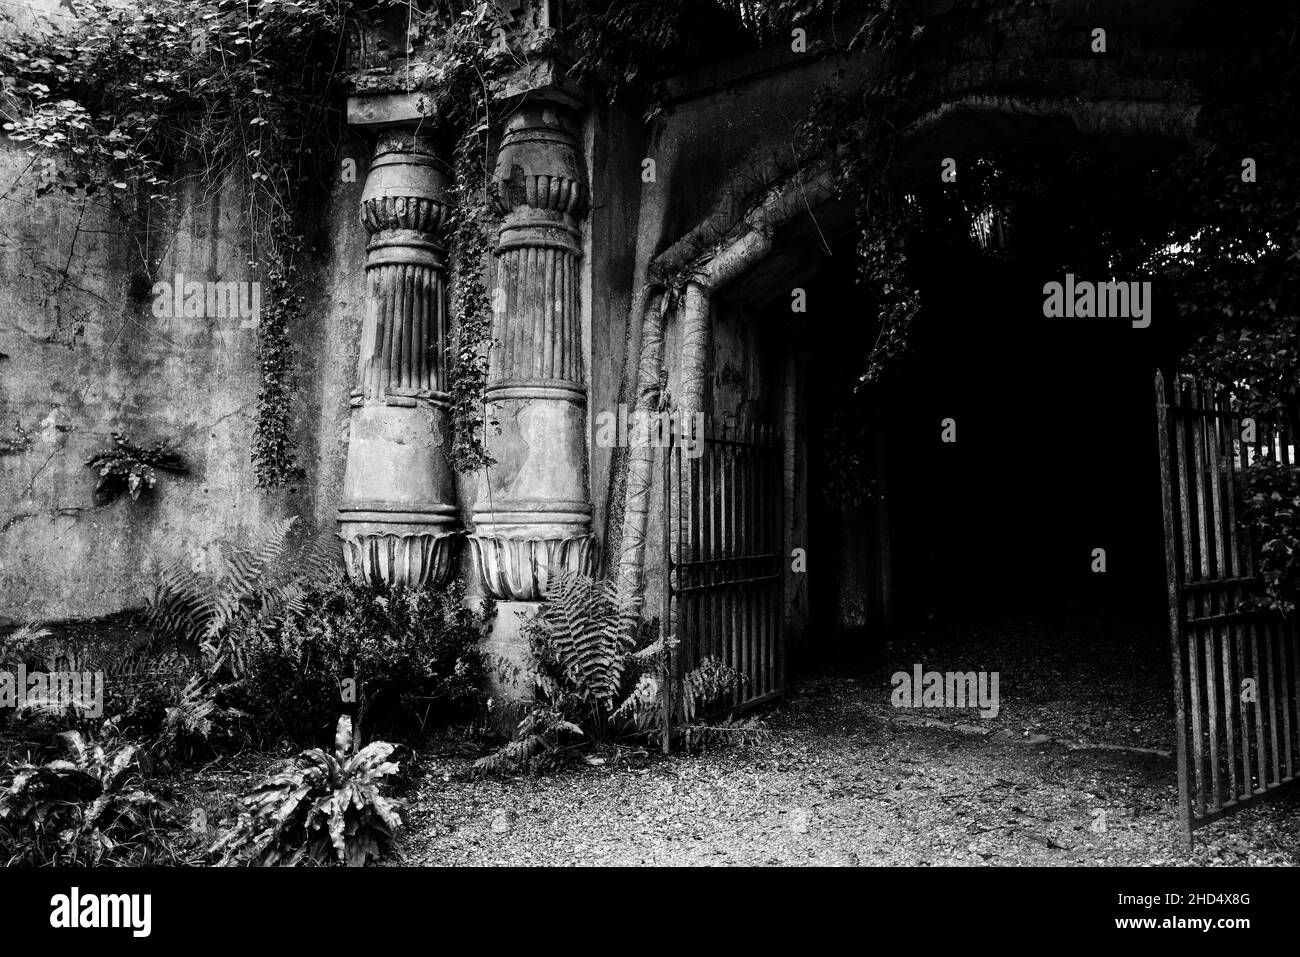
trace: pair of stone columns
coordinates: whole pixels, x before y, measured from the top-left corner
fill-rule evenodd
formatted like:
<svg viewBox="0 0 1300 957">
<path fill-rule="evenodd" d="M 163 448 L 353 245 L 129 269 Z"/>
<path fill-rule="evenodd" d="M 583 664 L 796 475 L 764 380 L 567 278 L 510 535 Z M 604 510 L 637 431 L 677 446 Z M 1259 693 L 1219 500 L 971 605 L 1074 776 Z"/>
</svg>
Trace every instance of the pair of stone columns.
<svg viewBox="0 0 1300 957">
<path fill-rule="evenodd" d="M 485 404 L 497 427 L 486 429 L 487 448 L 496 463 L 480 476 L 469 539 L 477 573 L 486 592 L 501 601 L 534 601 L 544 599 L 549 581 L 561 570 L 591 572 L 594 542 L 587 472 L 585 377 L 578 290 L 582 218 L 587 208 L 587 187 L 580 148 L 564 105 L 534 98 L 513 112 L 501 141 L 493 182 L 494 198 L 504 215 L 490 267 L 489 293 L 496 305 Z M 405 585 L 442 584 L 449 577 L 454 546 L 462 534 L 455 478 L 445 453 L 448 436 L 448 371 L 445 356 L 453 317 L 448 315 L 446 228 L 449 211 L 449 179 L 432 138 L 413 124 L 381 128 L 361 200 L 361 221 L 368 233 L 365 311 L 351 414 L 351 431 L 339 522 L 349 576 Z"/>
</svg>

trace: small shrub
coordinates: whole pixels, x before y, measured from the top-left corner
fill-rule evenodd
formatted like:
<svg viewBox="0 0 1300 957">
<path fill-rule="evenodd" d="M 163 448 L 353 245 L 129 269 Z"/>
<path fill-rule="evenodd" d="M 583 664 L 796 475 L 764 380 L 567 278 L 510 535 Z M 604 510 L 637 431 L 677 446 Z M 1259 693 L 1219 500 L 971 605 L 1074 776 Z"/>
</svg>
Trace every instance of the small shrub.
<svg viewBox="0 0 1300 957">
<path fill-rule="evenodd" d="M 353 754 L 352 722 L 345 716 L 339 718 L 333 754 L 320 749 L 308 749 L 266 778 L 240 802 L 246 807 L 235 827 L 212 847 L 212 855 L 220 855 L 218 866 L 244 865 L 279 866 L 342 864 L 359 867 L 395 851 L 394 839 L 402 824 L 400 812 L 406 803 L 380 795 L 386 779 L 398 771 L 398 763 L 388 761 L 396 746 L 376 741 Z"/>
<path fill-rule="evenodd" d="M 31 688 L 19 688 L 16 683 L 10 689 L 20 696 L 11 707 L 0 707 L 0 726 L 12 740 L 38 752 L 56 753 L 64 748 L 59 736 L 68 730 L 89 733 L 99 725 L 102 715 L 94 696 L 83 686 L 80 691 L 51 681 L 33 695 Z M 21 625 L 0 641 L 0 668 L 12 675 L 24 667 L 30 675 L 36 672 L 99 672 L 99 650 L 84 644 L 54 638 L 51 631 L 36 623 Z"/>
<path fill-rule="evenodd" d="M 248 710 L 272 717 L 294 741 L 311 744 L 342 710 L 351 710 L 359 746 L 363 725 L 367 732 L 403 737 L 423 732 L 430 724 L 441 724 L 472 715 L 480 701 L 487 669 L 479 644 L 495 611 L 490 603 L 479 613 L 465 606 L 463 584 L 454 581 L 444 588 L 398 588 L 338 580 L 314 585 L 304 597 L 303 610 L 290 613 L 274 626 L 246 634 Z"/>
<path fill-rule="evenodd" d="M 89 746 L 78 732 L 66 732 L 62 737 L 69 757 L 38 765 L 22 762 L 9 773 L 0 797 L 0 849 L 10 864 L 47 865 L 139 865 L 177 862 L 168 831 L 177 824 L 171 807 L 138 786 L 137 747 L 128 744 L 106 753 L 100 745 Z"/>
</svg>

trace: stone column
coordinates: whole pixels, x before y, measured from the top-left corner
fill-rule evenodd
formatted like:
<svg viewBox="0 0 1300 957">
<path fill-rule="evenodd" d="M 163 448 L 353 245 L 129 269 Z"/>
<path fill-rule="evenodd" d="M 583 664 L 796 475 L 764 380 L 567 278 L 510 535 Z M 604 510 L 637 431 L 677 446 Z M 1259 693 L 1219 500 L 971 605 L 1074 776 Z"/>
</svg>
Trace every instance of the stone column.
<svg viewBox="0 0 1300 957">
<path fill-rule="evenodd" d="M 581 235 L 578 224 L 587 207 L 587 187 L 580 146 L 565 106 L 533 96 L 512 114 L 503 137 L 494 176 L 495 197 L 503 213 L 489 290 L 496 300 L 495 337 L 485 401 L 501 432 L 488 428 L 488 447 L 497 464 L 484 472 L 473 516 L 475 531 L 470 541 L 483 585 L 495 598 L 508 601 L 538 601 L 545 597 L 549 580 L 561 570 L 591 572 L 594 549 L 586 441 L 586 389 L 578 292 Z"/>
<path fill-rule="evenodd" d="M 444 584 L 458 530 L 454 477 L 444 452 L 448 403 L 444 350 L 447 334 L 446 255 L 440 236 L 448 214 L 447 176 L 436 156 L 432 139 L 405 125 L 381 130 L 362 195 L 360 219 L 370 236 L 367 248 L 365 312 L 355 388 L 351 395 L 351 430 L 339 521 L 348 575 L 357 580 L 378 577 L 393 585 Z"/>
</svg>

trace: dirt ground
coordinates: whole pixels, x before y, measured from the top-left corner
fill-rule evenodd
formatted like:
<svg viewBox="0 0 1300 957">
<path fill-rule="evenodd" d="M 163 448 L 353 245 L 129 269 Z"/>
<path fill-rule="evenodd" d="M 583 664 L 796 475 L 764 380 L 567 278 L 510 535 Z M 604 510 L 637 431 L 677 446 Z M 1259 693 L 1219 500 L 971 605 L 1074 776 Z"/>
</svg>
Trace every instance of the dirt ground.
<svg viewBox="0 0 1300 957">
<path fill-rule="evenodd" d="M 767 740 L 694 756 L 638 756 L 546 775 L 484 779 L 467 773 L 472 757 L 448 748 L 425 753 L 408 797 L 413 802 L 404 849 L 406 863 L 425 865 L 1156 865 L 1293 865 L 1300 861 L 1300 798 L 1293 791 L 1198 831 L 1195 851 L 1186 854 L 1179 836 L 1167 669 L 1158 640 L 1136 645 L 1133 633 L 1092 624 L 1044 628 L 1040 621 L 969 630 L 959 637 L 923 635 L 893 644 L 875 666 L 803 680 L 784 705 L 766 714 Z M 889 703 L 891 673 L 910 670 L 915 661 L 933 670 L 999 670 L 1001 713 L 989 721 L 972 711 L 894 709 Z"/>
</svg>

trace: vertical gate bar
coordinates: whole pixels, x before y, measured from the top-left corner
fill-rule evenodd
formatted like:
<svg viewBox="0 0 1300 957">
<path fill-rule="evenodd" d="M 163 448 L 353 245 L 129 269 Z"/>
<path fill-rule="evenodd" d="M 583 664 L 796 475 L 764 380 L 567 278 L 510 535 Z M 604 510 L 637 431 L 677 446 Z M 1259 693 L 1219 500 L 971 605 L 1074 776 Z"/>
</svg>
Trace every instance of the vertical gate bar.
<svg viewBox="0 0 1300 957">
<path fill-rule="evenodd" d="M 1258 647 L 1260 629 L 1266 626 L 1266 615 L 1256 614 L 1253 618 L 1248 631 L 1251 672 L 1256 684 L 1256 692 L 1254 699 L 1255 735 L 1256 758 L 1255 762 L 1257 786 L 1252 791 L 1256 794 L 1262 793 L 1267 789 L 1268 775 L 1263 709 L 1261 698 L 1264 692 Z M 1266 439 L 1269 455 L 1273 454 L 1275 443 L 1270 424 L 1261 423 L 1258 430 L 1261 440 Z"/>
<path fill-rule="evenodd" d="M 1278 638 L 1277 617 L 1270 614 L 1265 625 L 1265 665 L 1268 672 L 1268 689 L 1269 705 L 1268 709 L 1270 750 L 1272 760 L 1271 769 L 1272 784 L 1275 786 L 1281 783 L 1281 768 L 1278 733 L 1278 690 L 1276 678 L 1277 664 L 1275 646 Z"/>
<path fill-rule="evenodd" d="M 712 455 L 713 482 L 710 492 L 712 497 L 711 508 L 714 525 L 714 554 L 709 569 L 711 587 L 710 610 L 713 631 L 716 637 L 717 653 L 719 662 L 728 662 L 730 653 L 729 638 L 723 625 L 723 602 L 721 576 L 725 552 L 724 529 L 725 525 L 724 510 L 725 476 L 722 458 L 726 448 L 718 438 L 718 422 L 711 420 L 709 426 L 713 438 Z"/>
<path fill-rule="evenodd" d="M 1277 646 L 1282 640 L 1279 624 L 1279 615 L 1269 612 L 1265 634 L 1264 663 L 1268 673 L 1268 715 L 1270 752 L 1272 761 L 1271 772 L 1272 787 L 1281 783 L 1283 773 L 1279 745 L 1279 723 L 1278 704 L 1279 700 L 1277 674 Z M 1278 462 L 1290 465 L 1289 445 L 1285 422 L 1275 428 Z M 1285 701 L 1281 710 L 1285 714 L 1287 709 Z M 1283 680 L 1282 689 L 1286 688 Z"/>
<path fill-rule="evenodd" d="M 784 485 L 785 473 L 784 427 L 777 424 L 770 429 L 772 448 L 769 459 L 769 485 L 772 490 L 773 504 L 771 515 L 772 525 L 770 533 L 771 550 L 776 556 L 773 563 L 772 605 L 769 609 L 771 635 L 769 669 L 771 676 L 771 691 L 776 694 L 782 693 L 780 665 L 781 646 L 785 629 L 784 610 L 788 576 L 785 570 L 791 558 L 785 547 L 784 535 L 786 502 Z"/>
<path fill-rule="evenodd" d="M 715 568 L 718 602 L 718 626 L 723 643 L 725 664 L 732 667 L 734 650 L 734 634 L 729 626 L 728 619 L 727 573 L 730 548 L 728 504 L 732 491 L 728 470 L 727 424 L 724 418 L 717 423 L 719 431 L 718 456 L 719 477 L 718 500 L 719 522 L 719 554 Z"/>
<path fill-rule="evenodd" d="M 1293 762 L 1294 737 L 1297 727 L 1292 725 L 1291 716 L 1293 708 L 1300 708 L 1300 686 L 1290 680 L 1291 670 L 1288 660 L 1295 658 L 1291 653 L 1292 637 L 1294 633 L 1293 619 L 1283 618 L 1278 622 L 1278 638 L 1280 662 L 1280 674 L 1283 691 L 1281 709 L 1283 716 L 1286 778 L 1291 779 L 1295 774 L 1295 766 Z M 1289 419 L 1284 424 L 1285 443 L 1284 450 L 1285 460 L 1293 469 L 1296 465 L 1296 457 L 1294 421 Z"/>
<path fill-rule="evenodd" d="M 1254 793 L 1252 782 L 1255 776 L 1250 721 L 1251 707 L 1239 692 L 1235 695 L 1239 709 L 1243 772 L 1241 796 L 1244 801 Z M 1243 619 L 1236 627 L 1234 637 L 1237 666 L 1237 689 L 1248 675 L 1249 668 L 1247 656 L 1249 645 L 1249 636 L 1252 625 L 1250 619 Z M 1242 544 L 1242 558 L 1246 577 L 1255 579 L 1254 544 L 1253 531 L 1249 523 L 1243 523 L 1240 529 Z M 1262 446 L 1261 431 L 1257 426 L 1254 446 L 1241 439 L 1243 470 L 1261 454 Z"/>
<path fill-rule="evenodd" d="M 727 446 L 723 440 L 726 431 L 721 420 L 714 422 L 714 433 L 718 440 L 714 446 L 714 463 L 715 473 L 712 491 L 715 500 L 714 504 L 716 527 L 716 551 L 710 569 L 710 579 L 714 585 L 714 624 L 718 632 L 718 661 L 731 664 L 731 640 L 725 620 L 725 590 L 723 570 L 727 565 L 727 459 Z"/>
<path fill-rule="evenodd" d="M 1223 484 L 1220 477 L 1220 451 L 1224 427 L 1219 415 L 1221 393 L 1211 384 L 1206 390 L 1206 452 L 1210 481 L 1213 577 L 1220 581 L 1226 578 L 1224 512 L 1222 501 Z M 1220 725 L 1218 709 L 1221 684 L 1216 661 L 1221 653 L 1219 643 L 1222 628 L 1213 624 L 1207 631 L 1205 652 L 1206 700 L 1208 715 L 1211 776 L 1214 797 L 1213 809 L 1220 809 L 1224 802 L 1220 749 Z M 1207 599 L 1211 616 L 1227 611 L 1227 587 L 1210 588 Z"/>
<path fill-rule="evenodd" d="M 753 694 L 757 697 L 763 693 L 762 659 L 763 636 L 761 627 L 760 608 L 762 590 L 759 543 L 760 531 L 759 527 L 761 502 L 757 466 L 759 455 L 757 440 L 759 429 L 757 423 L 750 423 L 751 444 L 748 455 L 748 471 L 750 487 L 750 504 L 749 557 L 747 561 L 747 577 L 751 579 L 749 605 L 751 637 L 751 669 L 753 676 Z"/>
<path fill-rule="evenodd" d="M 710 655 L 716 655 L 718 638 L 713 617 L 712 600 L 713 592 L 709 584 L 712 580 L 712 562 L 716 548 L 716 531 L 714 525 L 714 503 L 716 492 L 716 471 L 713 461 L 712 431 L 709 427 L 709 417 L 701 415 L 698 426 L 701 437 L 701 507 L 704 542 L 701 559 L 704 563 L 699 566 L 699 581 L 703 588 L 700 593 L 701 630 L 706 636 L 704 640 Z"/>
<path fill-rule="evenodd" d="M 750 436 L 746 467 L 749 492 L 747 543 L 746 578 L 750 580 L 747 608 L 750 652 L 751 696 L 758 697 L 762 692 L 761 657 L 761 631 L 759 627 L 758 602 L 761 586 L 757 580 L 759 572 L 757 554 L 759 496 L 755 466 L 757 451 L 756 441 L 757 425 L 751 421 L 747 430 Z"/>
<path fill-rule="evenodd" d="M 1240 542 L 1237 532 L 1238 523 L 1237 506 L 1237 476 L 1246 452 L 1240 445 L 1240 422 L 1230 394 L 1225 394 L 1223 412 L 1226 418 L 1225 453 L 1226 462 L 1225 491 L 1227 514 L 1226 524 L 1228 540 L 1228 576 L 1239 581 L 1244 575 Z M 1225 626 L 1222 637 L 1222 672 L 1223 710 L 1229 781 L 1230 801 L 1236 803 L 1241 794 L 1238 778 L 1238 765 L 1235 721 L 1236 697 L 1240 682 L 1233 669 L 1233 646 L 1238 640 L 1240 625 L 1234 619 Z M 1227 611 L 1235 612 L 1241 603 L 1244 592 L 1240 585 L 1235 585 L 1226 592 Z M 1235 453 L 1241 447 L 1241 457 Z"/>
<path fill-rule="evenodd" d="M 765 447 L 761 443 L 766 428 L 755 426 L 756 445 L 754 450 L 753 469 L 755 489 L 755 523 L 753 543 L 754 557 L 752 561 L 753 573 L 758 580 L 755 586 L 755 618 L 758 638 L 756 646 L 756 670 L 759 677 L 759 694 L 767 694 L 769 678 L 765 668 L 767 643 L 766 614 L 767 595 L 769 588 L 766 578 L 768 570 L 769 559 L 762 557 L 769 551 L 764 545 L 767 534 L 766 519 L 770 509 L 766 486 L 767 456 Z"/>
<path fill-rule="evenodd" d="M 1256 781 L 1252 793 L 1261 794 L 1267 790 L 1269 774 L 1265 724 L 1262 698 L 1265 694 L 1265 684 L 1259 649 L 1261 633 L 1267 626 L 1267 616 L 1258 614 L 1255 618 L 1249 631 L 1249 646 L 1252 674 L 1255 680 L 1256 690 L 1254 698 L 1255 726 Z"/>
<path fill-rule="evenodd" d="M 765 585 L 760 577 L 763 573 L 760 547 L 762 510 L 763 504 L 759 475 L 760 449 L 758 442 L 760 431 L 758 424 L 753 423 L 750 431 L 754 443 L 751 447 L 749 465 L 751 492 L 751 502 L 750 557 L 747 563 L 749 568 L 748 577 L 752 579 L 750 608 L 752 637 L 752 670 L 754 674 L 754 692 L 757 697 L 764 693 L 764 679 L 762 666 L 764 637 L 761 613 Z"/>
<path fill-rule="evenodd" d="M 740 520 L 738 524 L 737 551 L 741 558 L 736 567 L 736 577 L 743 583 L 749 576 L 749 534 L 750 530 L 749 517 L 750 499 L 749 476 L 749 423 L 740 423 L 741 445 L 736 448 L 740 478 L 738 482 L 736 507 L 740 510 Z M 754 637 L 750 630 L 749 615 L 750 589 L 748 584 L 741 584 L 740 589 L 740 627 L 742 655 L 745 663 L 745 687 L 749 689 L 746 698 L 754 698 Z"/>
<path fill-rule="evenodd" d="M 1293 731 L 1291 718 L 1294 690 L 1290 680 L 1290 665 L 1288 648 L 1289 640 L 1289 626 L 1285 619 L 1281 619 L 1276 622 L 1277 632 L 1278 675 L 1281 692 L 1279 700 L 1282 723 L 1282 747 L 1283 761 L 1282 772 L 1287 781 L 1294 776 L 1293 753 Z"/>
<path fill-rule="evenodd" d="M 692 585 L 698 585 L 699 563 L 702 557 L 701 537 L 702 504 L 701 497 L 703 482 L 699 456 L 687 456 L 688 463 L 686 469 L 689 477 L 690 491 L 688 498 L 690 503 L 689 546 L 686 556 L 692 567 Z M 689 653 L 683 661 L 683 670 L 687 671 L 697 666 L 702 653 L 701 649 L 703 634 L 700 625 L 700 592 L 694 589 L 691 593 L 691 614 L 690 621 L 691 639 Z"/>
<path fill-rule="evenodd" d="M 674 571 L 671 544 L 671 531 L 674 515 L 680 508 L 673 509 L 672 465 L 671 460 L 675 449 L 671 435 L 662 452 L 662 474 L 664 509 L 662 533 L 666 574 L 663 587 L 661 621 L 661 636 L 677 635 L 678 629 L 673 617 L 673 601 Z M 671 663 L 671 652 L 665 649 L 664 686 L 661 692 L 662 710 L 661 750 L 665 755 L 670 753 L 672 728 Z"/>
<path fill-rule="evenodd" d="M 790 478 L 792 491 L 790 503 L 786 502 L 785 493 L 786 441 L 790 444 L 792 456 L 796 452 L 794 439 L 797 433 L 792 431 L 788 439 L 783 425 L 779 431 L 781 441 L 776 447 L 773 458 L 775 474 L 775 487 L 780 490 L 778 515 L 774 541 L 783 543 L 787 517 L 784 511 L 788 506 L 790 510 L 789 521 L 792 529 L 795 511 L 793 504 L 794 471 Z M 777 646 L 774 650 L 777 688 L 783 699 L 786 693 L 787 633 L 785 614 L 787 597 L 784 590 L 790 582 L 783 572 L 778 579 L 776 599 L 778 603 L 775 613 Z M 782 547 L 779 552 L 778 568 L 782 570 L 787 557 Z"/>
<path fill-rule="evenodd" d="M 730 508 L 733 524 L 732 545 L 728 567 L 728 578 L 732 585 L 731 626 L 733 631 L 737 661 L 736 668 L 740 674 L 745 675 L 745 662 L 747 653 L 746 638 L 743 625 L 744 591 L 741 569 L 743 562 L 744 511 L 743 448 L 739 443 L 743 435 L 741 423 L 735 418 L 729 418 L 732 489 Z M 746 682 L 740 689 L 739 704 L 744 703 L 748 695 Z"/>
<path fill-rule="evenodd" d="M 767 669 L 768 693 L 777 694 L 781 689 L 781 676 L 777 670 L 780 652 L 781 632 L 785 631 L 785 565 L 790 559 L 785 550 L 785 449 L 776 450 L 776 440 L 783 432 L 780 425 L 769 425 L 767 431 L 768 446 L 767 459 L 767 488 L 773 505 L 768 511 L 767 550 L 776 556 L 772 561 L 772 588 L 767 600 Z"/>
<path fill-rule="evenodd" d="M 738 540 L 739 498 L 737 466 L 737 448 L 735 444 L 737 426 L 734 418 L 728 417 L 724 426 L 724 436 L 727 441 L 727 474 L 729 493 L 726 499 L 727 519 L 728 523 L 726 576 L 727 582 L 727 599 L 726 626 L 731 635 L 733 660 L 732 667 L 738 672 L 743 674 L 743 638 L 738 629 L 738 615 L 739 597 L 737 589 L 736 560 L 739 551 Z M 739 705 L 744 699 L 742 690 L 737 688 L 734 704 Z"/>
<path fill-rule="evenodd" d="M 687 541 L 689 532 L 684 527 L 691 513 L 686 509 L 694 510 L 694 501 L 698 493 L 697 485 L 693 480 L 691 461 L 679 443 L 674 460 L 679 503 L 684 490 L 688 509 L 679 508 L 676 529 L 676 560 L 679 567 L 689 567 L 691 571 L 688 579 L 692 586 L 696 584 L 699 566 L 686 563 L 695 557 L 689 551 Z M 688 595 L 685 610 L 679 607 L 677 614 L 678 627 L 682 630 L 684 639 L 679 646 L 679 652 L 673 659 L 674 666 L 672 672 L 675 688 L 679 685 L 685 671 L 684 664 L 690 660 L 699 639 L 697 630 L 693 629 L 694 618 L 698 613 L 699 591 L 692 590 Z M 673 705 L 675 710 L 677 695 L 675 690 Z"/>
<path fill-rule="evenodd" d="M 758 555 L 766 555 L 772 550 L 769 535 L 768 519 L 771 513 L 771 490 L 769 485 L 768 452 L 766 447 L 767 425 L 758 427 L 758 440 L 761 446 L 756 450 L 755 465 L 755 478 L 757 489 L 757 502 L 755 550 Z M 771 636 L 769 631 L 768 610 L 770 586 L 765 580 L 756 590 L 756 606 L 760 639 L 757 652 L 761 684 L 758 690 L 764 696 L 771 691 L 769 648 Z M 765 575 L 769 573 L 770 558 L 756 558 L 754 564 L 757 575 Z"/>
<path fill-rule="evenodd" d="M 735 575 L 740 584 L 738 591 L 738 629 L 741 635 L 743 671 L 746 677 L 746 701 L 753 696 L 752 651 L 748 622 L 748 610 L 750 594 L 746 571 L 748 564 L 747 557 L 749 553 L 747 524 L 749 505 L 748 477 L 747 472 L 748 465 L 747 424 L 738 421 L 738 435 L 741 444 L 737 446 L 738 496 L 737 506 L 738 516 L 738 558 Z"/>
<path fill-rule="evenodd" d="M 712 499 L 713 471 L 711 465 L 711 446 L 708 440 L 705 423 L 698 414 L 693 427 L 697 429 L 697 436 L 701 477 L 699 489 L 701 532 L 701 547 L 699 559 L 703 562 L 709 562 L 713 559 Z M 710 592 L 706 590 L 698 594 L 697 609 L 701 639 L 701 646 L 706 656 L 716 655 L 716 634 L 712 628 L 712 619 L 709 606 Z M 699 571 L 699 584 L 705 584 L 707 564 L 696 566 Z"/>
<path fill-rule="evenodd" d="M 749 598 L 749 587 L 745 581 L 748 549 L 748 530 L 746 526 L 748 508 L 747 469 L 748 448 L 745 442 L 748 430 L 746 424 L 737 420 L 737 436 L 739 443 L 736 447 L 737 495 L 737 560 L 734 567 L 734 576 L 739 584 L 737 590 L 737 628 L 741 643 L 742 659 L 742 672 L 746 678 L 744 700 L 748 700 L 753 694 L 752 676 L 750 672 L 751 650 L 747 619 Z"/>
<path fill-rule="evenodd" d="M 776 559 L 764 559 L 763 571 L 776 576 L 763 592 L 763 693 L 770 694 L 776 691 L 776 675 L 772 673 L 772 646 L 776 641 L 775 622 L 772 622 L 772 593 L 779 587 L 784 575 L 785 559 L 781 557 L 781 547 L 772 536 L 772 516 L 780 514 L 781 490 L 772 486 L 772 425 L 763 425 L 763 555 L 776 555 Z"/>
<path fill-rule="evenodd" d="M 1203 583 L 1209 580 L 1209 557 L 1206 538 L 1207 534 L 1205 500 L 1205 466 L 1204 443 L 1205 410 L 1199 379 L 1192 383 L 1192 403 L 1195 413 L 1191 420 L 1195 499 L 1195 512 L 1197 539 L 1197 581 Z M 1194 766 L 1197 797 L 1196 807 L 1198 816 L 1206 814 L 1205 773 L 1205 743 L 1203 722 L 1202 681 L 1200 670 L 1201 649 L 1205 629 L 1202 624 L 1192 627 L 1188 655 L 1189 676 L 1191 680 L 1192 740 L 1195 758 Z M 1208 613 L 1209 598 L 1199 593 L 1195 600 L 1198 619 Z"/>
<path fill-rule="evenodd" d="M 1291 648 L 1293 705 L 1295 720 L 1294 727 L 1297 738 L 1295 750 L 1297 759 L 1300 762 L 1300 633 L 1293 618 L 1287 622 L 1287 641 Z"/>
<path fill-rule="evenodd" d="M 1175 539 L 1172 490 L 1171 486 L 1169 429 L 1176 426 L 1176 417 L 1168 407 L 1164 377 L 1158 370 L 1155 379 L 1161 492 L 1166 568 L 1166 583 L 1169 612 L 1170 644 L 1175 696 L 1175 721 L 1179 803 L 1184 841 L 1190 851 L 1192 844 L 1192 824 L 1188 781 L 1184 679 L 1181 657 L 1182 642 L 1180 633 L 1181 605 L 1179 590 L 1179 572 Z M 1177 382 L 1175 378 L 1174 393 L 1177 397 Z"/>
</svg>

